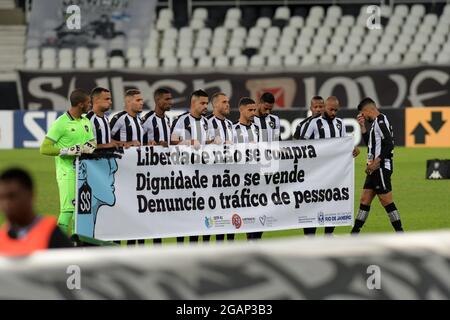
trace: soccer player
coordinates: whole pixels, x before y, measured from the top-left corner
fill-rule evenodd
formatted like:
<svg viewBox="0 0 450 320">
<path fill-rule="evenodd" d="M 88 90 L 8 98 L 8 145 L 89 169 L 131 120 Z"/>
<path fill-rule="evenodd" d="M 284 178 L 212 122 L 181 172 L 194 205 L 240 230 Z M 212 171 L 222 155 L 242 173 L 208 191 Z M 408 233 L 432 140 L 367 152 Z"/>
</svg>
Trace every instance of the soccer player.
<svg viewBox="0 0 450 320">
<path fill-rule="evenodd" d="M 346 137 L 346 130 L 342 119 L 335 117 L 338 111 L 340 106 L 338 99 L 334 96 L 331 96 L 326 99 L 324 111 L 322 115 L 311 120 L 309 125 L 299 139 L 320 139 L 329 138 Z M 335 227 L 331 226 L 325 228 L 325 235 L 331 235 L 334 231 Z M 315 235 L 316 228 L 306 228 L 305 234 L 311 235 Z M 354 147 L 353 154 L 355 158 L 359 153 L 359 149 Z"/>
<path fill-rule="evenodd" d="M 257 143 L 259 139 L 259 132 L 258 128 L 253 121 L 256 115 L 257 109 L 256 103 L 252 98 L 244 97 L 239 100 L 239 106 L 240 116 L 239 121 L 234 124 L 235 136 L 235 143 Z M 252 232 L 247 234 L 247 240 L 254 240 L 261 239 L 263 232 Z"/>
<path fill-rule="evenodd" d="M 318 117 L 322 115 L 323 111 L 324 111 L 325 105 L 323 98 L 320 96 L 315 96 L 311 99 L 310 104 L 310 109 L 311 115 L 300 122 L 296 128 L 293 138 L 295 140 L 299 140 L 301 136 L 301 135 L 305 133 L 309 125 L 313 119 Z"/>
<path fill-rule="evenodd" d="M 264 92 L 261 96 L 258 102 L 256 110 L 256 115 L 253 120 L 254 124 L 258 127 L 259 133 L 258 137 L 260 142 L 266 142 L 279 141 L 281 140 L 280 131 L 280 120 L 278 116 L 271 114 L 275 101 L 273 94 L 268 92 Z"/>
<path fill-rule="evenodd" d="M 143 129 L 141 125 L 141 121 L 137 115 L 142 112 L 144 103 L 143 97 L 140 91 L 135 89 L 126 90 L 125 97 L 125 110 L 115 115 L 111 120 L 110 124 L 112 140 L 125 147 L 140 146 L 143 144 Z"/>
<path fill-rule="evenodd" d="M 234 143 L 257 143 L 259 139 L 259 132 L 258 128 L 253 121 L 256 115 L 257 109 L 256 104 L 254 100 L 248 97 L 244 97 L 239 100 L 239 106 L 240 116 L 239 121 L 234 124 L 233 126 L 235 133 L 234 139 Z"/>
<path fill-rule="evenodd" d="M 13 256 L 20 256 L 30 254 L 36 251 L 52 248 L 62 248 L 73 247 L 73 245 L 64 233 L 59 229 L 53 216 L 43 217 L 36 215 L 33 208 L 34 198 L 33 182 L 29 174 L 21 169 L 12 168 L 7 170 L 0 174 L 0 211 L 4 213 L 7 223 L 0 230 L 0 255 Z"/>
<path fill-rule="evenodd" d="M 142 119 L 142 126 L 144 134 L 144 144 L 153 145 L 160 145 L 166 147 L 170 146 L 170 120 L 166 114 L 166 112 L 170 110 L 173 104 L 173 100 L 171 92 L 164 88 L 159 88 L 154 92 L 155 110 L 147 113 Z"/>
<path fill-rule="evenodd" d="M 116 142 L 112 141 L 111 136 L 111 132 L 108 118 L 105 112 L 109 111 L 112 105 L 111 94 L 109 90 L 101 87 L 97 87 L 92 90 L 90 95 L 92 104 L 92 110 L 88 112 L 86 116 L 91 122 L 93 129 L 94 135 L 96 139 L 97 145 L 97 149 L 110 148 L 114 148 L 120 145 Z"/>
<path fill-rule="evenodd" d="M 211 137 L 208 125 L 208 121 L 206 117 L 207 109 L 209 101 L 209 98 L 206 92 L 202 90 L 198 90 L 191 93 L 190 104 L 190 110 L 181 115 L 173 122 L 171 130 L 171 144 L 176 145 L 180 144 L 193 146 L 194 148 L 214 142 L 214 137 Z"/>
<path fill-rule="evenodd" d="M 358 108 L 359 113 L 357 119 L 360 126 L 363 138 L 368 147 L 368 158 L 365 172 L 367 174 L 360 200 L 360 207 L 351 234 L 359 233 L 369 214 L 371 202 L 377 195 L 380 202 L 385 209 L 393 227 L 396 232 L 403 232 L 402 224 L 399 213 L 393 200 L 391 181 L 391 177 L 393 170 L 393 158 L 394 140 L 392 127 L 385 114 L 380 113 L 374 101 L 370 98 L 365 98 L 359 103 Z M 365 126 L 365 121 L 371 122 L 371 127 L 368 132 Z"/>
<path fill-rule="evenodd" d="M 197 90 L 192 93 L 190 99 L 190 110 L 187 112 L 181 115 L 173 122 L 171 130 L 171 145 L 189 145 L 199 149 L 200 146 L 219 141 L 214 139 L 210 134 L 207 117 L 205 117 L 209 101 L 208 94 L 202 90 Z M 198 242 L 198 236 L 189 236 L 189 242 Z M 184 242 L 184 237 L 178 237 L 176 242 L 180 243 Z M 203 237 L 203 241 L 208 242 L 211 236 L 207 235 Z"/>
<path fill-rule="evenodd" d="M 220 137 L 220 141 L 225 144 L 232 144 L 234 139 L 234 134 L 233 125 L 232 121 L 226 118 L 230 112 L 230 108 L 229 99 L 226 94 L 222 92 L 218 92 L 212 96 L 211 101 L 213 108 L 213 113 L 208 118 L 209 130 L 212 131 L 210 135 L 216 137 Z M 224 241 L 225 235 L 223 234 L 216 234 L 216 241 Z M 234 241 L 234 234 L 227 234 L 227 241 Z"/>
<path fill-rule="evenodd" d="M 171 92 L 169 90 L 162 88 L 158 88 L 154 93 L 155 108 L 154 111 L 149 111 L 142 119 L 142 125 L 144 137 L 144 145 L 159 145 L 167 148 L 170 144 L 170 120 L 165 113 L 170 110 L 173 104 L 173 100 Z M 155 244 L 161 244 L 163 239 L 154 237 L 153 242 Z"/>
<path fill-rule="evenodd" d="M 58 224 L 65 233 L 68 233 L 69 225 L 74 214 L 75 192 L 75 158 L 83 153 L 93 153 L 96 147 L 96 143 L 90 121 L 83 114 L 89 111 L 91 105 L 89 94 L 81 89 L 76 89 L 70 95 L 71 108 L 57 119 L 51 126 L 40 148 L 40 153 L 44 155 L 55 156 L 56 172 L 60 198 L 60 214 L 58 220 Z"/>
<path fill-rule="evenodd" d="M 311 115 L 303 120 L 299 124 L 296 128 L 293 138 L 295 140 L 304 139 L 304 135 L 310 124 L 311 124 L 312 120 L 322 115 L 324 111 L 325 105 L 323 98 L 320 96 L 314 96 L 310 102 L 310 107 Z M 316 231 L 316 228 L 304 228 L 304 236 L 310 235 L 314 235 Z"/>
<path fill-rule="evenodd" d="M 143 143 L 143 129 L 141 125 L 141 121 L 137 115 L 143 110 L 144 100 L 140 91 L 136 89 L 128 89 L 125 94 L 125 110 L 117 114 L 112 118 L 110 123 L 111 133 L 113 143 L 116 143 L 126 148 L 134 146 L 141 146 Z M 146 240 L 140 239 L 138 240 L 128 240 L 126 244 L 131 245 L 136 242 L 142 246 Z"/>
</svg>

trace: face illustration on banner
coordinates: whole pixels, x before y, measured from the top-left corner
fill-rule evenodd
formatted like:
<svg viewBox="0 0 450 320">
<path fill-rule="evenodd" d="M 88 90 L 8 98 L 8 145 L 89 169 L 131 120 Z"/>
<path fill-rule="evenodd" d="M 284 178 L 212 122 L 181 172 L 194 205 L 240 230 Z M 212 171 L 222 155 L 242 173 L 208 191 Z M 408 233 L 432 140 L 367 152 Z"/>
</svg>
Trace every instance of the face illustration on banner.
<svg viewBox="0 0 450 320">
<path fill-rule="evenodd" d="M 104 205 L 110 206 L 114 206 L 116 200 L 114 183 L 115 179 L 114 176 L 118 168 L 116 159 L 112 158 L 105 159 L 100 159 L 85 161 L 81 161 L 79 167 L 78 183 L 79 187 L 78 193 L 79 199 L 78 205 L 77 232 L 82 235 L 94 237 L 95 233 L 95 228 L 97 213 L 100 207 Z"/>
</svg>

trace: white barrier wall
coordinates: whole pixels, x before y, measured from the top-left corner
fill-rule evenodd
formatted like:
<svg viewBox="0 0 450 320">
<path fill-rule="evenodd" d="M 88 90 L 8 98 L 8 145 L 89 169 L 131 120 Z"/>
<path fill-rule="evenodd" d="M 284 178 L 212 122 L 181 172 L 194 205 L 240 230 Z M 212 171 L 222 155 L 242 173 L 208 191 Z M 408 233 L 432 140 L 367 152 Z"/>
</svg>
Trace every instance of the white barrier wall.
<svg viewBox="0 0 450 320">
<path fill-rule="evenodd" d="M 60 250 L 39 253 L 24 259 L 12 259 L 0 258 L 0 299 L 206 299 L 446 299 L 450 299 L 450 231 L 428 233 L 384 234 L 367 236 L 306 239 L 291 239 L 264 241 L 256 243 L 238 242 L 230 244 L 214 245 L 181 246 L 170 245 L 153 248 L 107 248 Z"/>
</svg>

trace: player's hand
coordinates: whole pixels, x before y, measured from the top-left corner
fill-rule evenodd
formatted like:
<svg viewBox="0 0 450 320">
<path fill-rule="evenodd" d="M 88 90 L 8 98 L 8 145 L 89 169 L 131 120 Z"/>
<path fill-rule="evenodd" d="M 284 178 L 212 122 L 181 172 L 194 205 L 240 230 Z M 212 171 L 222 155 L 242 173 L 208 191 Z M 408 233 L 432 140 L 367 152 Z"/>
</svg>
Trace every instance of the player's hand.
<svg viewBox="0 0 450 320">
<path fill-rule="evenodd" d="M 191 146 L 196 150 L 200 149 L 200 145 L 201 146 L 199 141 L 195 139 L 192 139 L 191 142 Z"/>
<path fill-rule="evenodd" d="M 152 140 L 151 139 L 148 143 L 149 146 L 153 146 L 157 145 L 156 141 Z"/>
<path fill-rule="evenodd" d="M 60 155 L 63 156 L 80 156 L 81 154 L 81 146 L 78 144 L 77 144 L 73 146 L 68 148 L 64 148 L 60 149 Z"/>
<path fill-rule="evenodd" d="M 377 158 L 373 161 L 370 161 L 367 166 L 365 172 L 370 175 L 375 171 L 379 169 L 380 167 L 380 160 L 381 159 Z"/>
<path fill-rule="evenodd" d="M 362 133 L 365 133 L 366 131 L 365 123 L 365 119 L 363 115 L 360 112 L 357 116 L 357 119 L 358 123 L 360 126 Z"/>
<path fill-rule="evenodd" d="M 233 142 L 228 140 L 227 140 L 223 143 L 226 144 L 233 144 Z"/>
<path fill-rule="evenodd" d="M 222 140 L 220 136 L 216 136 L 213 141 L 213 144 L 218 144 L 216 145 L 222 144 Z"/>
<path fill-rule="evenodd" d="M 168 147 L 168 143 L 165 141 L 160 141 L 158 145 L 162 146 L 163 147 Z"/>
<path fill-rule="evenodd" d="M 352 154 L 354 158 L 358 156 L 360 153 L 360 151 L 358 147 L 355 147 L 353 150 Z"/>
<path fill-rule="evenodd" d="M 91 144 L 90 142 L 86 142 L 82 147 L 81 145 L 81 153 L 86 154 L 92 154 L 95 150 L 96 149 L 95 145 Z"/>
</svg>

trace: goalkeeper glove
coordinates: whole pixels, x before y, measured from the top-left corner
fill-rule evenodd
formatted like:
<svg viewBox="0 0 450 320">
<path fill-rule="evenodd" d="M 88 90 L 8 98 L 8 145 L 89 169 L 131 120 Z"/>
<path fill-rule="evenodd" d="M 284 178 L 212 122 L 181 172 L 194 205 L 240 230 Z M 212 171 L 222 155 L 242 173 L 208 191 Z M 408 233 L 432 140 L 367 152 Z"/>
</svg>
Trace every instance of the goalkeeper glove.
<svg viewBox="0 0 450 320">
<path fill-rule="evenodd" d="M 92 144 L 90 142 L 86 142 L 82 147 L 81 145 L 81 153 L 86 154 L 91 154 L 95 151 L 96 147 Z"/>
<path fill-rule="evenodd" d="M 64 156 L 80 156 L 81 154 L 81 148 L 78 144 L 68 148 L 64 148 L 60 149 L 60 151 L 59 155 Z"/>
</svg>

